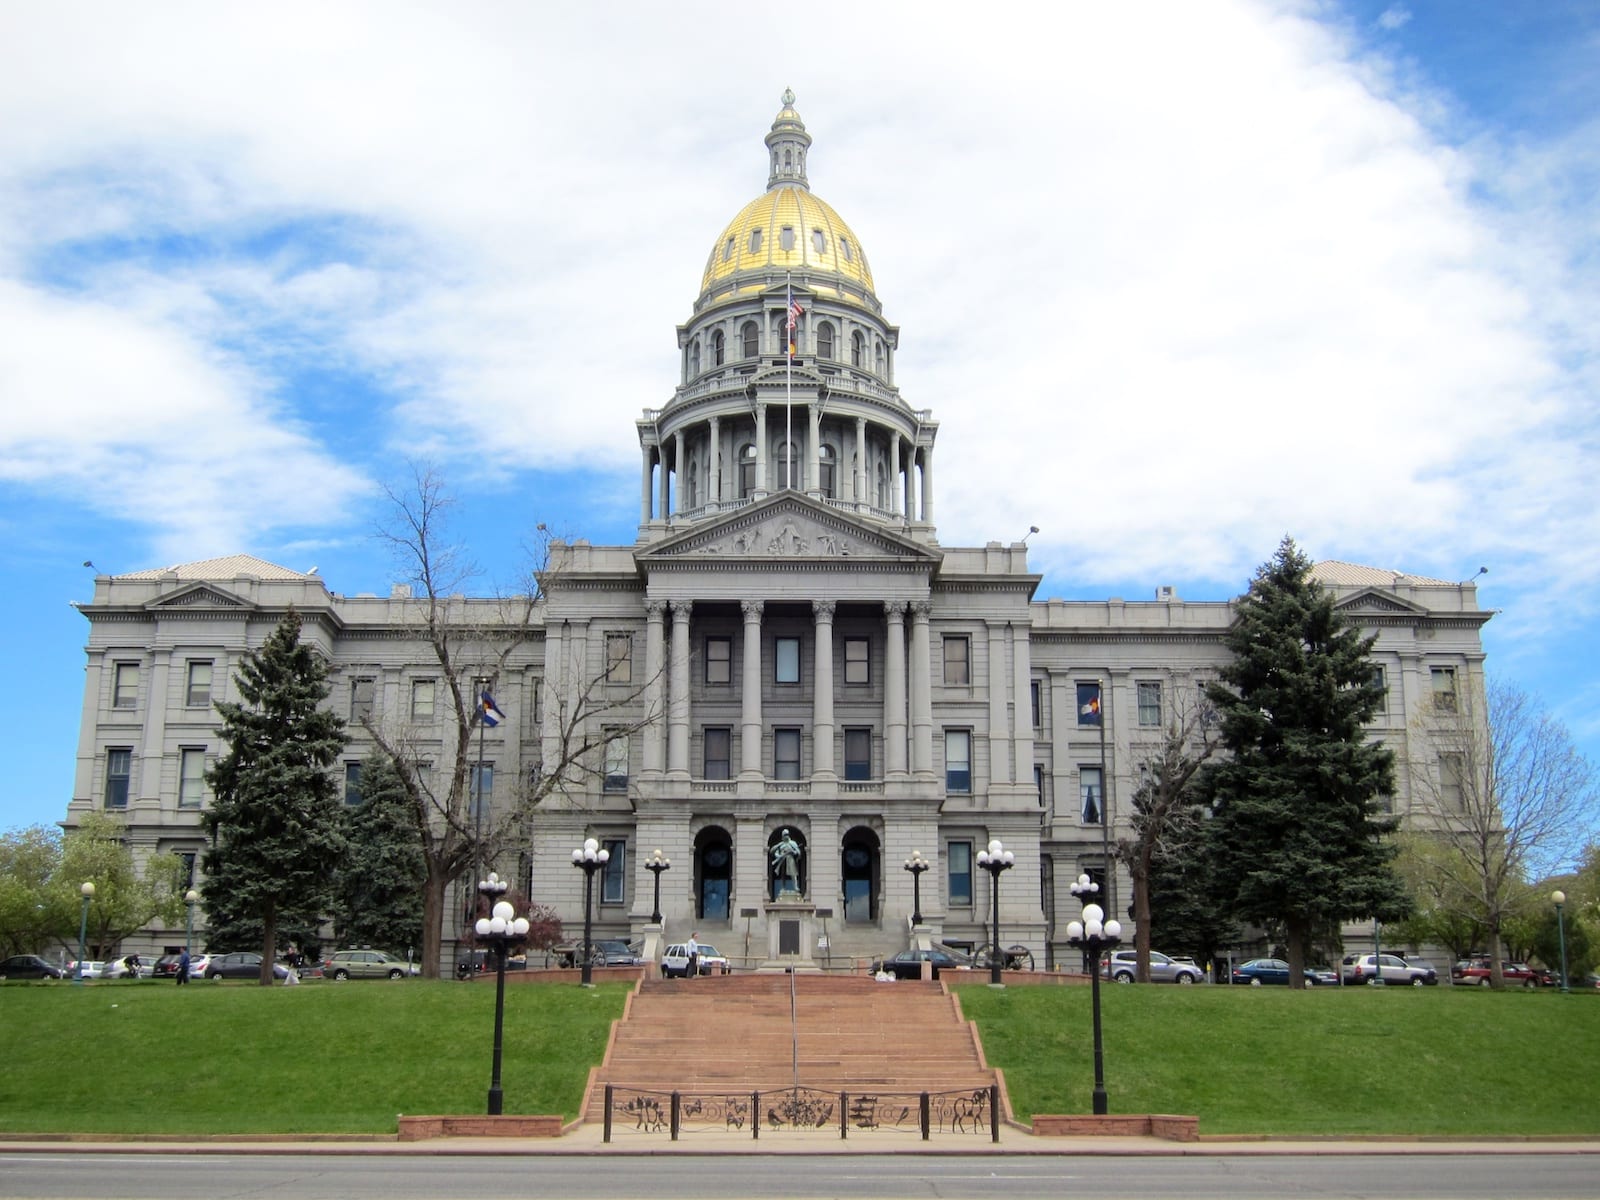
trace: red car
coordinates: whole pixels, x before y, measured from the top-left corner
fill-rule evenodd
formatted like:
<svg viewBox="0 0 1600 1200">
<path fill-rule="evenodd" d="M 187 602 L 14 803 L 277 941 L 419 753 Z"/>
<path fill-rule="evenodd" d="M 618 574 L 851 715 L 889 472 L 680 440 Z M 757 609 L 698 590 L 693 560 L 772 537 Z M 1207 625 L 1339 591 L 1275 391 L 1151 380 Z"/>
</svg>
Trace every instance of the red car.
<svg viewBox="0 0 1600 1200">
<path fill-rule="evenodd" d="M 1452 979 L 1455 984 L 1474 985 L 1488 987 L 1492 984 L 1490 961 L 1486 958 L 1474 958 L 1457 962 L 1452 968 Z M 1543 973 L 1523 963 L 1507 961 L 1502 964 L 1503 979 L 1509 985 L 1519 985 L 1529 989 L 1539 987 L 1543 981 Z"/>
</svg>

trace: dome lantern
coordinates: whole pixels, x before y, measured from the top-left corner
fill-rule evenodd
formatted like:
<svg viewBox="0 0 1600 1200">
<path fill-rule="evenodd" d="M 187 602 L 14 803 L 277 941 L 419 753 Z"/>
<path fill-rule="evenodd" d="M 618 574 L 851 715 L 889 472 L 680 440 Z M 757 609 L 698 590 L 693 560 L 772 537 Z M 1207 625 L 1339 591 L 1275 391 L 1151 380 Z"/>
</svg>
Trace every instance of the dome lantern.
<svg viewBox="0 0 1600 1200">
<path fill-rule="evenodd" d="M 805 164 L 806 156 L 812 140 L 794 106 L 795 96 L 791 89 L 786 89 L 782 97 L 782 107 L 764 140 L 770 156 L 769 190 L 784 185 L 793 185 L 809 190 Z"/>
</svg>

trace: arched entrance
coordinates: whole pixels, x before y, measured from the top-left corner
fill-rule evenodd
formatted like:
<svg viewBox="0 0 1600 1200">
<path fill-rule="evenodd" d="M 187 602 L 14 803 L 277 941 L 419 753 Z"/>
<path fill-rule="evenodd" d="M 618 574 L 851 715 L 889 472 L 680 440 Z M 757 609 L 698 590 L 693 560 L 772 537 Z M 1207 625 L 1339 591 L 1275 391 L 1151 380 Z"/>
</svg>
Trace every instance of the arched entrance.
<svg viewBox="0 0 1600 1200">
<path fill-rule="evenodd" d="M 730 905 L 732 870 L 732 841 L 727 831 L 716 825 L 701 830 L 696 836 L 694 860 L 697 919 L 709 922 L 727 922 L 730 918 Z"/>
<path fill-rule="evenodd" d="M 841 845 L 841 877 L 844 900 L 844 920 L 850 923 L 871 923 L 877 920 L 881 890 L 881 844 L 876 833 L 867 827 L 855 827 L 846 834 Z"/>
</svg>

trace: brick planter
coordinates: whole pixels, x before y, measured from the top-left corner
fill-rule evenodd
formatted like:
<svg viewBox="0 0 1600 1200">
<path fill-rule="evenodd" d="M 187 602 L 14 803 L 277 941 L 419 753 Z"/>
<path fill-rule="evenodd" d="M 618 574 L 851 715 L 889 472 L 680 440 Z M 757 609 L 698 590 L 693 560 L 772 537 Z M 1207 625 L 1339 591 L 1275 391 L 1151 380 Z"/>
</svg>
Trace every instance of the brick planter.
<svg viewBox="0 0 1600 1200">
<path fill-rule="evenodd" d="M 563 1121 L 560 1115 L 508 1115 L 483 1116 L 400 1116 L 398 1124 L 398 1140 L 404 1142 L 446 1137 L 487 1137 L 552 1138 L 562 1136 Z"/>
<path fill-rule="evenodd" d="M 1198 1117 L 1148 1114 L 1110 1115 L 1035 1115 L 1031 1124 L 1034 1136 L 1120 1137 L 1152 1136 L 1180 1142 L 1194 1142 L 1199 1140 Z"/>
</svg>

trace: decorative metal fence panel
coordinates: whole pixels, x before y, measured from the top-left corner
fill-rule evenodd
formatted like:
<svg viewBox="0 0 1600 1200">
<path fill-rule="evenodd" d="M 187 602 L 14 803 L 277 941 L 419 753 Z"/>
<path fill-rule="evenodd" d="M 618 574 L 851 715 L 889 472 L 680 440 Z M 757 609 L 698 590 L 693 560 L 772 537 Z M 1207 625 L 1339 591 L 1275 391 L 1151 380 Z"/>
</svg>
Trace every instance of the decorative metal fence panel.
<svg viewBox="0 0 1600 1200">
<path fill-rule="evenodd" d="M 662 1092 L 608 1084 L 605 1088 L 604 1140 L 609 1143 L 614 1135 L 679 1137 L 708 1133 L 748 1133 L 752 1139 L 798 1132 L 837 1132 L 841 1139 L 857 1134 L 910 1134 L 928 1140 L 932 1135 L 973 1136 L 988 1132 L 992 1141 L 999 1141 L 998 1086 L 991 1085 L 974 1089 L 938 1092 L 834 1091 L 801 1086 L 750 1092 Z"/>
</svg>

